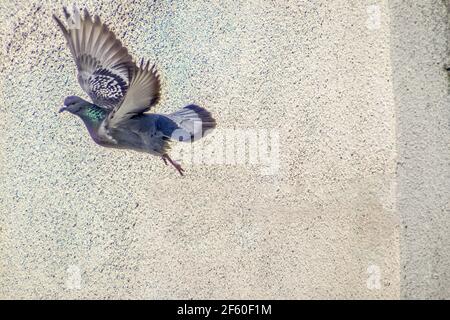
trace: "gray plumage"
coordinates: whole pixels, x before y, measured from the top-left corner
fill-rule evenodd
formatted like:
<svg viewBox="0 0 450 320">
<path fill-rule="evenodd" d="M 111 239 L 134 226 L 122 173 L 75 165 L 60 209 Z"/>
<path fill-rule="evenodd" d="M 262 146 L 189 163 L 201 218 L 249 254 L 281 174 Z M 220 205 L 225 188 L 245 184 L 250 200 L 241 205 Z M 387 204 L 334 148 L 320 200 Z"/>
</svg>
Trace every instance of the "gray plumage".
<svg viewBox="0 0 450 320">
<path fill-rule="evenodd" d="M 183 170 L 180 165 L 171 159 L 168 154 L 170 148 L 169 141 L 191 142 L 203 137 L 206 133 L 214 128 L 216 124 L 210 113 L 205 109 L 195 105 L 189 105 L 176 112 L 166 115 L 147 113 L 158 101 L 160 96 L 160 82 L 155 66 L 141 60 L 140 64 L 136 65 L 127 50 L 97 15 L 92 19 L 86 8 L 83 17 L 75 6 L 71 15 L 65 7 L 64 11 L 67 27 L 56 15 L 52 15 L 63 33 L 76 64 L 78 73 L 78 80 L 82 88 L 91 99 L 92 103 L 75 96 L 70 96 L 65 99 L 64 106 L 60 111 L 67 111 L 80 117 L 85 124 L 93 140 L 101 146 L 122 149 L 129 149 L 161 156 L 166 164 L 168 160 L 183 175 Z"/>
</svg>

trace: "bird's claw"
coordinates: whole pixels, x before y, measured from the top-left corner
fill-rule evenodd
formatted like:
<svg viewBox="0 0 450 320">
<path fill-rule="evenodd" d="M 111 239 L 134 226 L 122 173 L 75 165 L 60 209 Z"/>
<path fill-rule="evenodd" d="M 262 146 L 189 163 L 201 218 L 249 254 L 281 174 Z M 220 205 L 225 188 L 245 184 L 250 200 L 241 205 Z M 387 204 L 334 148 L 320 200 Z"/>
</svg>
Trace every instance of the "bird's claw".
<svg viewBox="0 0 450 320">
<path fill-rule="evenodd" d="M 162 158 L 165 164 L 168 165 L 168 161 L 171 163 L 180 174 L 182 176 L 183 176 L 183 172 L 185 171 L 181 166 L 180 164 L 173 160 L 167 155 L 163 155 Z"/>
</svg>

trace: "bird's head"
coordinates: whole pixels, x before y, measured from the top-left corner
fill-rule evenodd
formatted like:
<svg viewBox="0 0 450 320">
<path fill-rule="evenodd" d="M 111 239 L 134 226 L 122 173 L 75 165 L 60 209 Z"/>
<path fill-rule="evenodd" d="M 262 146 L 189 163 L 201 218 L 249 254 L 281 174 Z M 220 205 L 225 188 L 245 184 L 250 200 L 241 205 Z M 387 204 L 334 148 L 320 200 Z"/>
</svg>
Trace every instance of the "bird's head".
<svg viewBox="0 0 450 320">
<path fill-rule="evenodd" d="M 92 104 L 85 100 L 77 96 L 67 96 L 64 101 L 64 105 L 59 111 L 59 113 L 66 111 L 76 115 L 80 115 L 79 113 L 82 111 L 86 108 L 91 106 Z"/>
</svg>

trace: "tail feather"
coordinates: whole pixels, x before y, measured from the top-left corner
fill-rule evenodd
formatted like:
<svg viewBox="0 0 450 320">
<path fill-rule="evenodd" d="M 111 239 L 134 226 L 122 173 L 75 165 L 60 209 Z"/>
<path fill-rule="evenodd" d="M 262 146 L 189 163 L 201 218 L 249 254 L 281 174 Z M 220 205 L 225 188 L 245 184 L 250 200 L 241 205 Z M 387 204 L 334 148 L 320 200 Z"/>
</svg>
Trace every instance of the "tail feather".
<svg viewBox="0 0 450 320">
<path fill-rule="evenodd" d="M 173 140 L 187 142 L 195 141 L 203 137 L 216 127 L 216 122 L 209 111 L 196 105 L 189 105 L 174 113 L 165 116 L 161 116 L 158 121 L 158 126 L 165 136 Z"/>
</svg>

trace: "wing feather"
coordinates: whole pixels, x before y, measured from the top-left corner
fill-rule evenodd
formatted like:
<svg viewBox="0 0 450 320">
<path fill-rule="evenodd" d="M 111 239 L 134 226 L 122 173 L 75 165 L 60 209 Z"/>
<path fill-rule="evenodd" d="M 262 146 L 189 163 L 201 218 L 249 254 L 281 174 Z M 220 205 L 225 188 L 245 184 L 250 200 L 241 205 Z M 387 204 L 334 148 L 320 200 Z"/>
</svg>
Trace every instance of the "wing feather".
<svg viewBox="0 0 450 320">
<path fill-rule="evenodd" d="M 78 10 L 75 6 L 71 15 L 65 6 L 63 10 L 68 27 L 57 16 L 53 15 L 53 17 L 62 31 L 67 41 L 67 43 L 76 63 L 78 72 L 78 80 L 82 88 L 91 98 L 94 104 L 111 109 L 113 109 L 122 102 L 129 87 L 132 73 L 135 67 L 131 57 L 126 49 L 105 24 L 103 24 L 98 16 L 92 18 L 85 8 L 83 18 Z"/>
<path fill-rule="evenodd" d="M 157 103 L 160 97 L 160 83 L 159 76 L 154 65 L 150 67 L 149 60 L 144 66 L 144 61 L 141 60 L 140 66 L 134 68 L 133 76 L 127 93 L 122 103 L 114 108 L 107 119 L 107 127 L 111 128 L 119 126 L 123 122 L 138 114 L 145 112 L 151 109 L 151 107 Z"/>
</svg>

